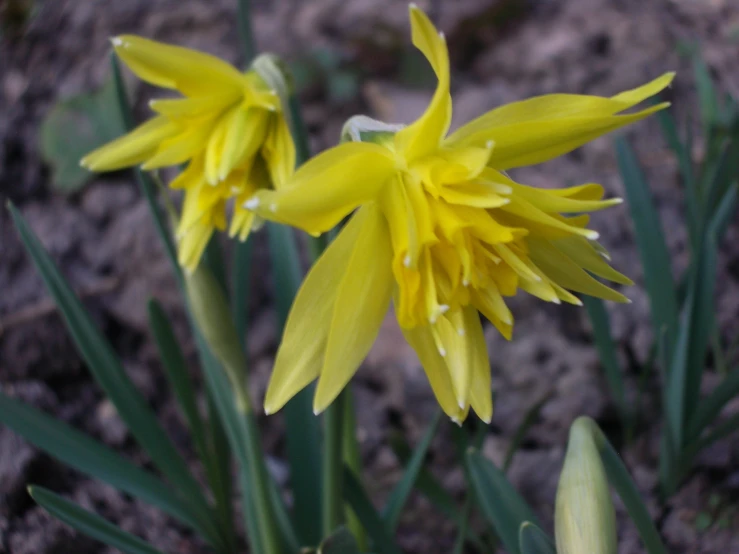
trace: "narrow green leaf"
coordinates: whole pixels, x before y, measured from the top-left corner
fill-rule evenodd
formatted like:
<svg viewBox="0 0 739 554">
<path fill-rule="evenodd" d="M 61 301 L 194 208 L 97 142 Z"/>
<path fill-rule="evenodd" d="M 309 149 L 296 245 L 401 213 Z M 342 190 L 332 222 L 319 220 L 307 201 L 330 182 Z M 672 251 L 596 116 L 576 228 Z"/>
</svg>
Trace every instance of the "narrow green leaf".
<svg viewBox="0 0 739 554">
<path fill-rule="evenodd" d="M 416 482 L 432 440 L 436 433 L 440 419 L 441 412 L 437 411 L 412 456 L 399 483 L 395 487 L 391 493 L 383 510 L 382 515 L 388 529 L 395 531 L 399 522 L 402 510 Z"/>
<path fill-rule="evenodd" d="M 594 425 L 594 432 L 608 480 L 616 490 L 632 520 L 635 524 L 648 554 L 667 554 L 667 551 L 633 481 L 618 454 L 599 428 Z"/>
<path fill-rule="evenodd" d="M 635 235 L 644 271 L 645 286 L 650 300 L 652 323 L 656 333 L 665 333 L 666 349 L 668 356 L 667 363 L 670 363 L 669 355 L 673 350 L 676 341 L 679 313 L 675 285 L 671 270 L 671 262 L 660 223 L 659 216 L 654 206 L 646 180 L 631 148 L 624 138 L 618 138 L 616 142 L 618 164 L 625 188 L 632 220 L 635 228 Z"/>
<path fill-rule="evenodd" d="M 34 408 L 0 394 L 0 422 L 51 456 L 79 471 L 104 482 L 124 492 L 156 507 L 204 535 L 206 534 L 190 509 L 172 489 L 153 474 L 138 467 L 102 444 L 69 426 Z"/>
<path fill-rule="evenodd" d="M 708 224 L 708 231 L 717 243 L 721 241 L 730 222 L 732 221 L 737 209 L 737 199 L 739 195 L 739 184 L 735 181 L 732 187 L 728 189 L 718 203 L 711 219 Z M 739 148 L 737 154 L 737 160 L 739 160 Z M 737 175 L 739 178 L 739 168 L 737 168 Z"/>
<path fill-rule="evenodd" d="M 739 430 L 739 414 L 735 414 L 724 421 L 718 424 L 701 438 L 698 442 L 695 451 L 696 454 L 702 449 L 719 440 Z"/>
<path fill-rule="evenodd" d="M 150 175 L 137 167 L 134 171 L 137 181 L 150 209 L 157 233 L 162 241 L 165 252 L 174 269 L 175 276 L 180 283 L 182 279 L 181 269 L 177 260 L 176 248 L 167 224 L 158 204 L 156 196 L 157 187 Z M 135 125 L 132 111 L 128 102 L 120 67 L 116 56 L 113 52 L 111 56 L 112 69 L 119 109 L 126 128 L 129 132 Z"/>
<path fill-rule="evenodd" d="M 475 496 L 483 514 L 493 527 L 510 554 L 520 554 L 518 538 L 518 532 L 521 525 L 528 521 L 538 525 L 538 521 L 531 508 L 508 481 L 504 473 L 477 451 L 470 449 L 467 453 L 465 462 L 470 482 L 470 488 L 475 492 Z"/>
<path fill-rule="evenodd" d="M 718 97 L 708 67 L 698 51 L 693 54 L 693 68 L 695 81 L 698 94 L 700 110 L 704 129 L 708 129 L 714 126 L 717 122 L 718 114 L 719 110 L 717 101 Z"/>
<path fill-rule="evenodd" d="M 461 520 L 458 529 L 454 547 L 453 554 L 463 554 L 469 531 L 469 522 L 472 504 L 472 495 L 468 493 L 466 496 L 461 515 Z"/>
<path fill-rule="evenodd" d="M 205 468 L 207 479 L 216 501 L 216 507 L 219 513 L 218 522 L 224 529 L 224 535 L 230 538 L 232 544 L 234 538 L 232 525 L 233 519 L 230 486 L 231 479 L 230 468 L 230 452 L 223 445 L 223 432 L 218 416 L 211 411 L 210 423 L 207 435 L 203 420 L 198 410 L 194 388 L 188 373 L 184 356 L 164 310 L 156 300 L 149 300 L 148 309 L 150 326 L 169 381 L 190 430 L 197 453 Z"/>
<path fill-rule="evenodd" d="M 321 435 L 318 420 L 314 415 L 312 409 L 313 386 L 308 386 L 289 401 L 284 409 L 286 428 L 287 455 L 290 468 L 291 486 L 294 497 L 294 517 L 299 536 L 303 544 L 318 544 L 321 538 L 321 508 L 322 488 L 321 479 L 316 476 L 321 475 Z M 300 258 L 297 248 L 293 229 L 268 222 L 267 227 L 272 264 L 279 323 L 279 328 L 283 330 L 293 300 L 302 280 L 302 273 L 299 262 Z"/>
<path fill-rule="evenodd" d="M 519 545 L 521 554 L 556 554 L 556 549 L 553 541 L 545 532 L 535 525 L 528 521 L 521 524 L 519 531 Z"/>
<path fill-rule="evenodd" d="M 95 379 L 115 406 L 122 420 L 157 467 L 180 492 L 210 531 L 208 539 L 218 540 L 214 515 L 197 482 L 190 472 L 186 463 L 160 425 L 151 409 L 131 381 L 112 348 L 102 335 L 39 241 L 15 207 L 10 205 L 11 214 L 22 241 L 65 320 L 66 325 L 78 349 Z"/>
<path fill-rule="evenodd" d="M 685 445 L 688 424 L 692 419 L 697 408 L 699 398 L 701 378 L 703 373 L 707 348 L 714 323 L 714 296 L 717 256 L 715 242 L 709 233 L 704 239 L 696 261 L 691 269 L 685 308 L 680 324 L 676 346 L 669 372 L 666 387 L 666 411 L 668 426 L 678 451 Z"/>
<path fill-rule="evenodd" d="M 35 501 L 52 515 L 83 534 L 106 544 L 127 554 L 163 554 L 143 540 L 123 530 L 97 515 L 92 513 L 56 494 L 51 491 L 38 486 L 31 486 L 28 490 L 30 495 Z"/>
<path fill-rule="evenodd" d="M 356 414 L 353 391 L 351 387 L 347 387 L 345 391 L 344 408 L 344 419 L 342 429 L 342 443 L 343 459 L 346 466 L 355 473 L 356 477 L 361 475 L 362 465 L 361 453 L 357 436 L 357 427 Z M 348 530 L 352 533 L 356 540 L 361 551 L 368 551 L 368 541 L 366 533 L 360 522 L 350 507 L 345 507 Z M 361 477 L 357 478 L 361 483 Z"/>
<path fill-rule="evenodd" d="M 362 523 L 379 554 L 402 554 L 394 539 L 363 488 L 350 469 L 344 467 L 344 482 L 343 491 L 346 499 Z"/>
<path fill-rule="evenodd" d="M 736 368 L 728 374 L 718 386 L 705 398 L 700 401 L 698 408 L 691 421 L 689 426 L 688 435 L 693 440 L 697 439 L 706 428 L 714 422 L 726 404 L 739 394 L 739 368 Z"/>
<path fill-rule="evenodd" d="M 503 465 L 503 472 L 507 473 L 515 455 L 527 433 L 530 428 L 536 421 L 542 408 L 551 397 L 551 392 L 544 395 L 527 410 L 521 423 L 517 428 L 512 438 L 506 453 Z"/>
</svg>

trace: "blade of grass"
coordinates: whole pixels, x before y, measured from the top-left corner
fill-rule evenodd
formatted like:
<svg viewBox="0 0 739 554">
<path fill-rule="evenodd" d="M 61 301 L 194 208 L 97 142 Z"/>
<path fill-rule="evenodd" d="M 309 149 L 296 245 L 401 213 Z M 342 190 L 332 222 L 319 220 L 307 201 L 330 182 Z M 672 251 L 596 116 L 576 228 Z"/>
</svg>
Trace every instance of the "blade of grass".
<svg viewBox="0 0 739 554">
<path fill-rule="evenodd" d="M 471 449 L 466 453 L 465 464 L 470 482 L 469 487 L 474 491 L 477 502 L 484 516 L 493 527 L 510 554 L 520 554 L 518 539 L 518 532 L 520 527 L 524 522 L 528 521 L 538 525 L 537 519 L 530 507 L 505 477 L 504 473 L 477 451 Z"/>
<path fill-rule="evenodd" d="M 350 505 L 362 523 L 379 554 L 402 554 L 386 525 L 372 504 L 367 494 L 350 469 L 345 467 L 343 492 L 346 500 Z"/>
<path fill-rule="evenodd" d="M 397 527 L 403 508 L 413 488 L 423 464 L 427 453 L 440 422 L 441 412 L 437 411 L 410 459 L 402 478 L 392 491 L 382 512 L 382 517 L 390 531 L 395 531 Z"/>
<path fill-rule="evenodd" d="M 251 268 L 253 248 L 253 240 L 250 239 L 244 242 L 238 242 L 235 247 L 235 253 L 233 261 L 232 280 L 232 307 L 234 322 L 238 335 L 242 342 L 242 348 L 245 348 L 245 339 L 247 330 L 248 314 L 248 292 L 251 276 Z"/>
<path fill-rule="evenodd" d="M 345 391 L 344 408 L 344 419 L 342 439 L 342 443 L 343 459 L 346 466 L 356 474 L 357 478 L 361 483 L 361 455 L 357 433 L 357 424 L 354 397 L 351 387 L 347 387 Z M 347 527 L 354 537 L 361 551 L 365 552 L 369 549 L 366 533 L 359 520 L 351 507 L 345 506 Z"/>
<path fill-rule="evenodd" d="M 600 429 L 594 426 L 594 436 L 600 452 L 602 461 L 609 481 L 616 490 L 632 520 L 636 526 L 648 554 L 667 554 L 667 551 L 634 483 L 627 470 L 617 453 Z"/>
<path fill-rule="evenodd" d="M 697 50 L 693 55 L 693 69 L 695 82 L 698 95 L 703 127 L 706 131 L 714 127 L 717 122 L 719 110 L 717 101 L 718 97 L 708 67 L 699 52 Z"/>
<path fill-rule="evenodd" d="M 679 313 L 674 280 L 671 271 L 671 262 L 660 223 L 659 216 L 652 201 L 648 186 L 633 151 L 624 138 L 617 138 L 616 147 L 619 169 L 623 180 L 632 219 L 634 224 L 636 240 L 644 270 L 645 287 L 649 296 L 653 327 L 657 333 L 665 333 L 668 368 L 670 363 L 669 353 L 673 351 L 676 342 Z"/>
<path fill-rule="evenodd" d="M 294 496 L 294 519 L 302 544 L 317 544 L 321 541 L 322 487 L 321 479 L 316 478 L 322 472 L 321 453 L 321 434 L 317 418 L 313 415 L 312 406 L 313 386 L 308 386 L 296 395 L 284 408 L 286 429 L 287 454 L 290 468 L 291 486 Z M 273 270 L 279 328 L 283 330 L 293 300 L 301 282 L 302 276 L 294 232 L 288 227 L 267 223 L 267 230 Z"/>
<path fill-rule="evenodd" d="M 143 540 L 123 530 L 115 525 L 71 502 L 47 489 L 37 486 L 31 486 L 27 489 L 31 497 L 42 507 L 52 515 L 78 531 L 90 537 L 106 544 L 127 554 L 163 554 Z"/>
<path fill-rule="evenodd" d="M 695 452 L 697 454 L 700 450 L 721 439 L 739 430 L 739 414 L 734 414 L 733 416 L 718 424 L 701 438 L 698 442 Z"/>
<path fill-rule="evenodd" d="M 10 205 L 11 214 L 22 241 L 61 313 L 72 338 L 96 381 L 113 403 L 125 424 L 156 466 L 182 494 L 184 501 L 188 503 L 210 532 L 209 537 L 218 544 L 219 540 L 215 516 L 195 479 L 181 456 L 158 422 L 152 410 L 131 381 L 112 348 L 102 335 L 39 241 L 15 207 Z"/>
<path fill-rule="evenodd" d="M 557 554 L 554 543 L 548 535 L 538 527 L 530 522 L 524 522 L 519 529 L 519 546 L 522 554 Z"/>
<path fill-rule="evenodd" d="M 34 408 L 0 394 L 0 422 L 54 458 L 79 471 L 104 482 L 159 509 L 205 536 L 208 535 L 192 511 L 172 489 L 153 474 L 136 466 L 104 445 L 71 427 Z"/>
<path fill-rule="evenodd" d="M 693 440 L 697 439 L 706 428 L 713 423 L 720 413 L 725 405 L 735 397 L 739 395 L 739 368 L 736 368 L 727 375 L 723 380 L 706 398 L 702 399 L 689 425 L 688 436 Z"/>
<path fill-rule="evenodd" d="M 471 510 L 472 498 L 470 494 L 468 494 L 465 499 L 461 515 L 461 520 L 458 526 L 458 530 L 453 551 L 453 554 L 463 554 L 468 534 L 468 527 Z"/>
</svg>

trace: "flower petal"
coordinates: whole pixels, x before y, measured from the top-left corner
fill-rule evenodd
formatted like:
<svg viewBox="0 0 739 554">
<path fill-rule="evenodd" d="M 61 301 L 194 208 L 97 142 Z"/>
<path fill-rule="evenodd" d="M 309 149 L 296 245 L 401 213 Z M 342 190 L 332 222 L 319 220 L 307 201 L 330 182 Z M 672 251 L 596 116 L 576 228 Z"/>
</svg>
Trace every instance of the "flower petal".
<svg viewBox="0 0 739 554">
<path fill-rule="evenodd" d="M 285 118 L 281 116 L 273 118 L 271 129 L 263 146 L 261 152 L 268 168 L 272 183 L 275 189 L 280 189 L 283 185 L 295 171 L 296 159 L 296 152 L 295 147 L 289 127 Z"/>
<path fill-rule="evenodd" d="M 349 254 L 343 276 L 335 291 L 335 299 L 323 364 L 314 400 L 314 411 L 318 413 L 324 410 L 338 395 L 355 372 L 369 351 L 376 338 L 389 305 L 392 289 L 391 257 L 392 253 L 387 224 L 378 208 L 372 205 L 361 208 L 353 218 L 361 228 Z"/>
<path fill-rule="evenodd" d="M 469 400 L 473 409 L 480 419 L 486 423 L 490 423 L 493 415 L 493 406 L 491 384 L 491 370 L 488 355 L 487 345 L 480 319 L 477 311 L 473 306 L 468 306 L 463 309 L 465 335 L 469 351 L 468 362 L 470 366 L 470 385 Z"/>
<path fill-rule="evenodd" d="M 386 148 L 370 143 L 351 143 L 339 144 L 306 162 L 278 191 L 259 191 L 246 205 L 265 218 L 298 227 L 312 234 L 319 234 L 332 228 L 343 218 L 361 204 L 374 200 L 395 169 L 395 163 Z"/>
<path fill-rule="evenodd" d="M 411 22 L 413 44 L 422 52 L 431 65 L 438 79 L 437 87 L 429 106 L 421 117 L 412 124 L 398 132 L 395 137 L 395 144 L 398 151 L 402 152 L 407 160 L 411 161 L 427 154 L 438 148 L 449 127 L 451 120 L 452 108 L 450 92 L 450 75 L 448 51 L 444 37 L 439 33 L 426 15 L 416 5 L 411 5 L 409 10 Z"/>
<path fill-rule="evenodd" d="M 349 258 L 359 238 L 359 233 L 362 228 L 361 219 L 352 218 L 309 271 L 299 290 L 289 313 L 282 339 L 276 357 L 275 364 L 265 397 L 265 412 L 269 414 L 278 410 L 299 391 L 312 381 L 318 377 L 322 366 L 339 285 L 346 272 Z"/>
<path fill-rule="evenodd" d="M 136 165 L 143 162 L 152 156 L 161 142 L 178 132 L 178 126 L 162 116 L 158 116 L 142 124 L 129 133 L 95 150 L 83 158 L 80 163 L 84 167 L 92 171 L 111 171 Z"/>
<path fill-rule="evenodd" d="M 450 136 L 445 143 L 446 146 L 458 146 L 483 145 L 492 139 L 495 145 L 488 165 L 497 169 L 505 169 L 539 163 L 566 153 L 599 136 L 645 117 L 670 105 L 663 103 L 632 114 L 614 115 L 633 106 L 668 86 L 675 74 L 668 73 L 641 87 L 609 98 L 578 95 L 548 95 L 510 104 L 496 109 L 465 125 Z"/>
<path fill-rule="evenodd" d="M 412 328 L 401 328 L 405 339 L 414 350 L 418 356 L 434 393 L 443 411 L 453 420 L 460 421 L 464 420 L 465 410 L 459 408 L 455 395 L 446 361 L 440 354 L 433 337 L 430 326 L 417 326 Z"/>
<path fill-rule="evenodd" d="M 239 90 L 243 85 L 243 75 L 228 63 L 214 56 L 186 48 L 170 45 L 131 35 L 122 35 L 111 40 L 118 55 L 138 77 L 156 86 L 178 90 L 186 96 L 199 96 L 216 94 L 225 90 Z"/>
</svg>

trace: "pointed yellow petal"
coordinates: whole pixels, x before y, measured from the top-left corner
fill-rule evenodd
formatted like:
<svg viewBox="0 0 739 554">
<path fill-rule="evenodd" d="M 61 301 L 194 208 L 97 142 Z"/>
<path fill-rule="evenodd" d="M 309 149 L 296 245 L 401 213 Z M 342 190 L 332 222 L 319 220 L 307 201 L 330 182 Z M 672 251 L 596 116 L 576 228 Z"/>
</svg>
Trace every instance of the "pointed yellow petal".
<svg viewBox="0 0 739 554">
<path fill-rule="evenodd" d="M 111 171 L 137 165 L 153 155 L 160 143 L 175 134 L 178 130 L 177 126 L 164 117 L 160 116 L 149 120 L 127 134 L 95 150 L 83 158 L 80 163 L 84 167 L 92 171 Z"/>
<path fill-rule="evenodd" d="M 195 270 L 210 239 L 214 231 L 214 225 L 199 223 L 190 227 L 186 233 L 180 239 L 178 246 L 178 260 L 181 266 L 191 272 Z"/>
<path fill-rule="evenodd" d="M 204 156 L 200 155 L 192 159 L 188 164 L 186 168 L 182 171 L 169 183 L 169 187 L 176 190 L 180 189 L 187 190 L 200 186 L 204 181 Z"/>
<path fill-rule="evenodd" d="M 449 373 L 455 398 L 460 409 L 464 409 L 468 404 L 471 376 L 470 351 L 466 333 L 465 322 L 462 310 L 453 310 L 437 318 L 436 323 L 432 325 L 432 332 L 439 334 L 436 338 L 437 348 L 445 360 Z"/>
<path fill-rule="evenodd" d="M 296 154 L 295 147 L 289 127 L 285 118 L 281 115 L 274 114 L 272 117 L 271 129 L 265 142 L 262 149 L 262 155 L 268 167 L 274 189 L 280 189 L 288 180 L 295 170 L 296 160 Z"/>
<path fill-rule="evenodd" d="M 174 120 L 187 120 L 189 121 L 212 117 L 238 101 L 241 96 L 239 93 L 228 90 L 224 90 L 212 96 L 206 96 L 186 98 L 176 98 L 156 99 L 149 101 L 149 107 L 156 113 L 167 117 Z"/>
<path fill-rule="evenodd" d="M 559 250 L 582 268 L 602 278 L 607 279 L 613 282 L 629 286 L 634 284 L 632 280 L 614 269 L 608 264 L 592 242 L 582 237 L 574 236 L 556 240 L 551 242 L 552 246 Z"/>
<path fill-rule="evenodd" d="M 453 133 L 444 143 L 450 147 L 476 145 L 480 146 L 491 140 L 496 144 L 489 163 L 491 167 L 503 169 L 539 163 L 568 152 L 596 137 L 638 120 L 669 105 L 664 103 L 633 114 L 615 115 L 656 94 L 670 83 L 675 74 L 668 73 L 641 87 L 609 98 L 579 95 L 547 95 L 513 103 L 493 110 L 474 120 Z"/>
<path fill-rule="evenodd" d="M 353 217 L 313 266 L 300 287 L 290 311 L 277 355 L 265 398 L 265 412 L 269 414 L 278 410 L 299 391 L 319 376 L 328 339 L 335 301 L 340 281 L 345 273 L 349 257 L 358 239 L 362 221 Z"/>
<path fill-rule="evenodd" d="M 375 199 L 386 182 L 395 170 L 395 163 L 386 148 L 370 143 L 352 143 L 340 144 L 320 154 L 303 165 L 279 191 L 260 191 L 247 203 L 247 207 L 266 219 L 272 220 L 298 227 L 312 234 L 319 234 L 332 228 L 343 218 L 360 205 Z"/>
<path fill-rule="evenodd" d="M 234 110 L 233 116 L 224 124 L 226 128 L 218 170 L 218 176 L 220 180 L 225 179 L 231 171 L 245 160 L 254 156 L 264 142 L 268 129 L 269 117 L 268 113 L 260 109 L 246 109 L 242 107 Z"/>
<path fill-rule="evenodd" d="M 528 242 L 532 261 L 555 283 L 566 289 L 617 302 L 630 302 L 626 297 L 596 280 L 562 252 L 550 246 L 547 240 L 531 239 Z"/>
<path fill-rule="evenodd" d="M 513 194 L 525 200 L 542 211 L 550 213 L 574 213 L 596 211 L 620 204 L 624 201 L 620 198 L 613 198 L 606 200 L 583 200 L 562 195 L 553 194 L 547 189 L 541 189 L 516 183 L 512 183 Z"/>
<path fill-rule="evenodd" d="M 187 161 L 204 150 L 207 143 L 208 137 L 213 127 L 213 121 L 206 120 L 198 124 L 192 124 L 187 126 L 179 133 L 172 137 L 162 141 L 153 156 L 142 165 L 142 169 L 149 170 L 180 164 Z"/>
<path fill-rule="evenodd" d="M 239 90 L 243 84 L 243 76 L 234 67 L 214 56 L 186 48 L 170 45 L 131 35 L 122 35 L 112 40 L 116 52 L 131 70 L 143 80 L 160 87 L 178 90 L 186 96 L 196 96 L 213 95 L 225 90 Z"/>
<path fill-rule="evenodd" d="M 412 328 L 405 328 L 401 327 L 404 337 L 417 354 L 423 367 L 436 398 L 444 412 L 453 420 L 462 421 L 466 412 L 460 408 L 457 402 L 446 362 L 439 352 L 429 326 L 420 326 Z"/>
<path fill-rule="evenodd" d="M 493 283 L 489 283 L 484 287 L 475 290 L 473 296 L 473 302 L 475 306 L 499 331 L 506 339 L 511 340 L 513 321 L 513 316 L 510 310 L 507 306 L 497 286 Z"/>
<path fill-rule="evenodd" d="M 389 305 L 393 283 L 391 269 L 391 245 L 386 223 L 382 214 L 375 205 L 362 207 L 353 218 L 361 228 L 346 262 L 344 273 L 337 287 L 326 350 L 314 401 L 314 412 L 320 413 L 335 399 L 355 372 L 369 351 L 376 338 Z"/>
<path fill-rule="evenodd" d="M 450 125 L 452 109 L 451 98 L 449 91 L 450 85 L 450 74 L 448 53 L 445 39 L 435 28 L 427 16 L 415 5 L 411 5 L 410 14 L 413 44 L 422 52 L 431 65 L 438 79 L 437 87 L 431 102 L 423 115 L 415 122 L 397 133 L 395 137 L 396 148 L 410 161 L 423 156 L 438 148 Z"/>
<path fill-rule="evenodd" d="M 463 309 L 465 336 L 468 344 L 470 371 L 471 376 L 470 383 L 469 401 L 473 409 L 480 419 L 486 423 L 490 423 L 493 415 L 493 408 L 491 384 L 491 370 L 488 355 L 487 346 L 483 330 L 477 310 L 473 306 L 468 306 Z"/>
</svg>

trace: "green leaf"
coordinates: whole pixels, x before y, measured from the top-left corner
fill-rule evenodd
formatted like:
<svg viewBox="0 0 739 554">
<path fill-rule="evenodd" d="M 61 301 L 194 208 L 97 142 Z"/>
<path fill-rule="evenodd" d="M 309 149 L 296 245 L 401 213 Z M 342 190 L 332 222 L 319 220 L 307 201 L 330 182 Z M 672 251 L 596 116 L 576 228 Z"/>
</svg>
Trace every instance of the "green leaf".
<svg viewBox="0 0 739 554">
<path fill-rule="evenodd" d="M 233 542 L 230 455 L 227 447 L 222 444 L 223 433 L 219 418 L 212 408 L 209 429 L 206 435 L 204 422 L 197 408 L 195 391 L 188 373 L 184 356 L 167 317 L 161 305 L 155 300 L 150 300 L 148 307 L 149 320 L 153 335 L 168 378 L 189 428 L 199 457 L 205 468 L 207 479 L 216 501 L 216 507 L 219 513 L 218 522 L 224 529 L 224 534 Z"/>
<path fill-rule="evenodd" d="M 739 368 L 736 368 L 728 374 L 718 386 L 705 398 L 700 401 L 698 408 L 691 421 L 689 426 L 688 435 L 692 440 L 696 439 L 700 436 L 704 429 L 713 423 L 727 403 L 731 401 L 734 397 L 739 396 Z"/>
<path fill-rule="evenodd" d="M 582 299 L 592 325 L 595 344 L 613 399 L 619 410 L 621 418 L 626 429 L 630 428 L 631 409 L 627 402 L 623 377 L 618 359 L 617 349 L 612 337 L 609 316 L 604 303 L 601 299 L 583 295 Z"/>
<path fill-rule="evenodd" d="M 719 440 L 739 430 L 739 414 L 735 414 L 717 425 L 702 437 L 698 442 L 693 452 L 697 453 L 702 449 Z"/>
<path fill-rule="evenodd" d="M 553 541 L 545 532 L 535 525 L 528 521 L 521 524 L 519 531 L 519 545 L 521 554 L 556 554 L 556 549 Z"/>
<path fill-rule="evenodd" d="M 361 551 L 352 533 L 345 527 L 341 527 L 331 535 L 322 541 L 318 549 L 318 554 L 361 554 Z"/>
<path fill-rule="evenodd" d="M 658 214 L 652 201 L 648 186 L 634 154 L 631 148 L 624 138 L 618 138 L 616 142 L 618 164 L 624 184 L 643 268 L 645 285 L 650 301 L 652 323 L 656 334 L 665 333 L 666 349 L 668 356 L 666 363 L 670 363 L 669 355 L 673 350 L 676 341 L 679 313 L 675 285 L 671 270 L 671 261 L 664 238 Z"/>
<path fill-rule="evenodd" d="M 153 474 L 138 467 L 102 444 L 69 426 L 34 408 L 0 394 L 0 422 L 51 456 L 77 470 L 102 481 L 130 495 L 141 499 L 205 535 L 203 528 L 194 516 L 192 511 L 172 489 Z"/>
<path fill-rule="evenodd" d="M 425 433 L 415 450 L 406 468 L 403 476 L 391 493 L 383 510 L 382 516 L 389 530 L 395 531 L 399 522 L 402 510 L 418 477 L 420 471 L 433 438 L 435 435 L 440 420 L 441 412 L 437 411 Z"/>
<path fill-rule="evenodd" d="M 54 493 L 44 488 L 37 486 L 31 486 L 28 490 L 30 495 L 35 501 L 52 515 L 78 531 L 90 537 L 106 544 L 127 554 L 163 554 L 143 540 L 121 529 L 115 525 Z"/>
<path fill-rule="evenodd" d="M 618 454 L 599 428 L 594 425 L 595 440 L 598 446 L 605 471 L 609 481 L 616 490 L 628 513 L 634 523 L 645 546 L 647 554 L 667 554 L 667 551 L 633 481 Z"/>
<path fill-rule="evenodd" d="M 232 274 L 232 307 L 234 322 L 238 335 L 242 342 L 242 348 L 245 348 L 245 339 L 247 330 L 248 314 L 248 292 L 251 279 L 251 269 L 253 245 L 253 240 L 250 239 L 243 242 L 239 242 L 235 245 Z"/>
<path fill-rule="evenodd" d="M 507 479 L 504 473 L 477 451 L 470 449 L 467 453 L 465 460 L 471 490 L 475 491 L 475 496 L 483 514 L 493 527 L 510 554 L 520 554 L 518 532 L 521 525 L 527 521 L 539 525 L 537 519 L 529 505 L 518 493 Z"/>
<path fill-rule="evenodd" d="M 52 170 L 51 183 L 54 188 L 65 193 L 71 193 L 80 189 L 91 177 L 92 173 L 80 166 L 80 160 L 91 151 L 123 134 L 125 129 L 122 119 L 116 109 L 116 95 L 115 82 L 110 78 L 101 88 L 57 102 L 41 123 L 40 132 L 40 149 L 44 161 L 50 165 Z"/>
<path fill-rule="evenodd" d="M 551 397 L 553 393 L 549 392 L 544 395 L 527 410 L 521 423 L 516 430 L 512 438 L 509 446 L 507 450 L 503 465 L 503 472 L 506 474 L 513 460 L 515 454 L 519 448 L 529 429 L 535 422 L 538 417 L 541 410 L 546 403 Z"/>
<path fill-rule="evenodd" d="M 700 110 L 703 122 L 703 126 L 706 130 L 714 126 L 717 122 L 719 110 L 717 100 L 718 98 L 708 67 L 698 51 L 693 53 L 693 68 L 696 87 L 698 94 Z"/>
<path fill-rule="evenodd" d="M 359 519 L 362 523 L 379 554 L 402 554 L 386 525 L 372 504 L 367 494 L 350 469 L 345 466 L 343 492 L 346 500 L 350 505 Z"/>
<path fill-rule="evenodd" d="M 115 406 L 121 418 L 157 467 L 182 494 L 184 499 L 198 515 L 199 520 L 210 530 L 207 538 L 217 542 L 216 522 L 214 516 L 197 482 L 173 444 L 160 425 L 146 402 L 131 381 L 119 360 L 51 259 L 16 208 L 10 204 L 9 209 L 22 241 L 65 320 L 67 328 L 93 376 Z"/>
<path fill-rule="evenodd" d="M 692 419 L 697 408 L 700 392 L 700 385 L 705 363 L 705 357 L 714 322 L 714 296 L 717 256 L 715 242 L 709 233 L 704 239 L 696 260 L 691 269 L 685 308 L 680 324 L 676 346 L 669 371 L 666 387 L 666 413 L 669 432 L 671 432 L 673 442 L 679 451 L 685 446 L 686 441 L 687 425 Z"/>
<path fill-rule="evenodd" d="M 313 414 L 312 401 L 314 385 L 305 388 L 289 401 L 284 409 L 286 428 L 287 454 L 290 470 L 290 478 L 294 499 L 294 517 L 299 536 L 303 544 L 316 544 L 320 541 L 322 488 L 321 483 L 321 435 L 318 420 Z M 293 300 L 302 280 L 302 273 L 299 262 L 300 258 L 295 241 L 295 234 L 289 227 L 268 223 L 267 229 L 273 272 L 279 323 L 279 329 L 283 330 Z"/>
</svg>

